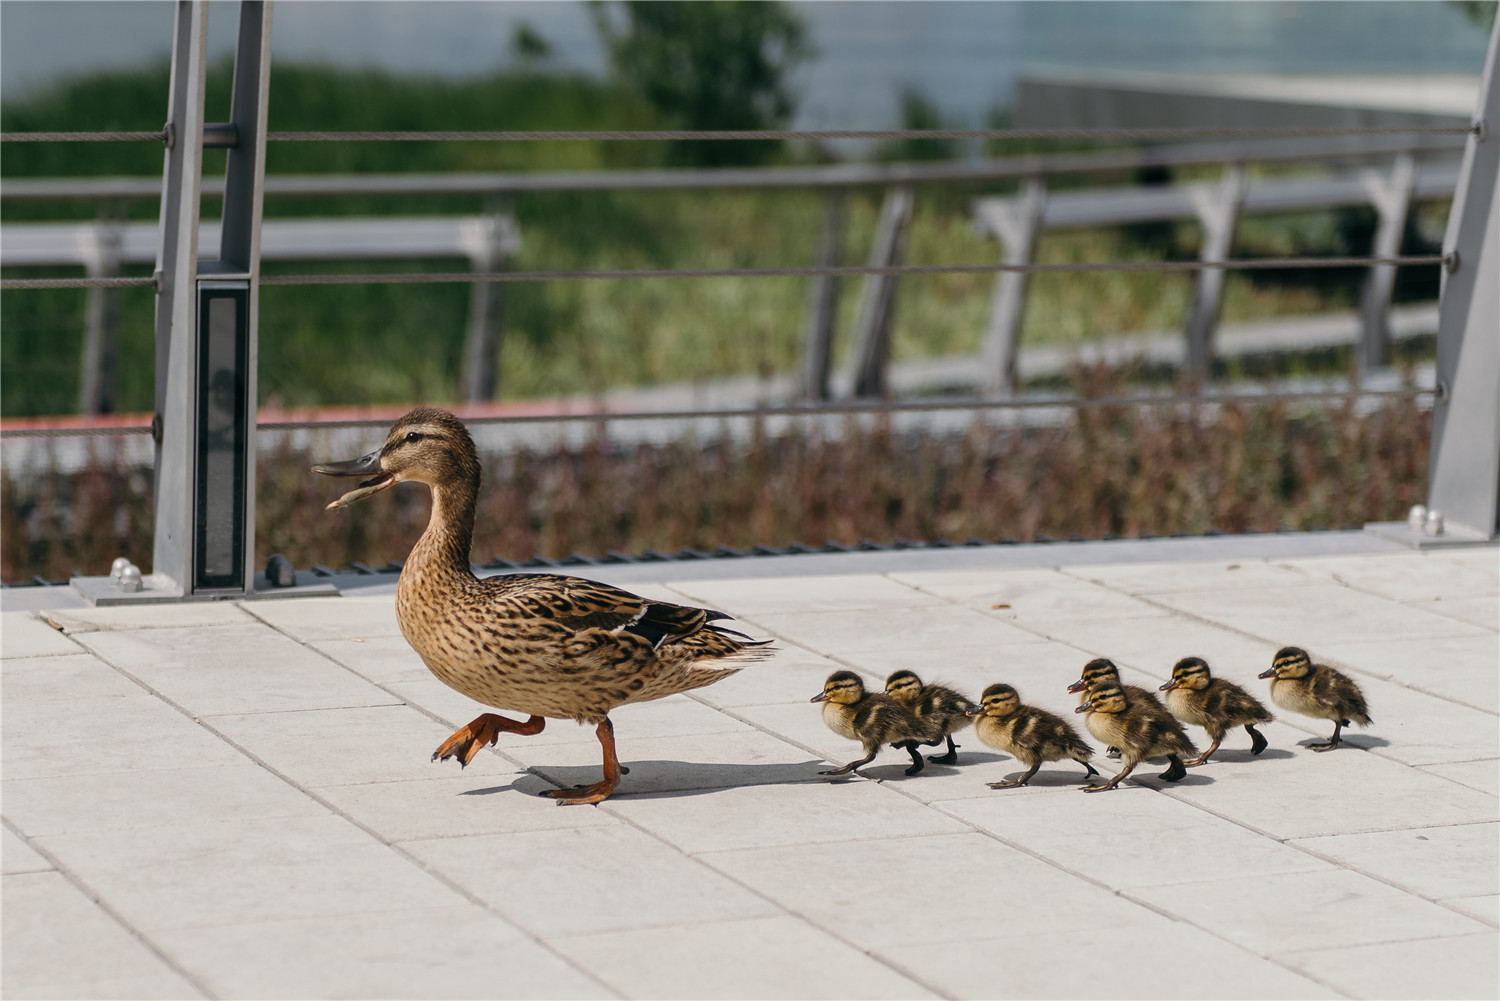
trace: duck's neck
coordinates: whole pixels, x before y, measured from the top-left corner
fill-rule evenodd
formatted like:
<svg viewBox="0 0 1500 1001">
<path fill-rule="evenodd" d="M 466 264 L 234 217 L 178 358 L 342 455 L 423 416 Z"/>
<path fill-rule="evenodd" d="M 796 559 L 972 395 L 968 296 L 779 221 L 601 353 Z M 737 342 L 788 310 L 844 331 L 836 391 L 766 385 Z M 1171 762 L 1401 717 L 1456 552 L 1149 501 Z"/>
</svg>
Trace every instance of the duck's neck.
<svg viewBox="0 0 1500 1001">
<path fill-rule="evenodd" d="M 470 561 L 475 513 L 477 482 L 447 482 L 431 486 L 432 508 L 427 528 L 410 553 L 405 569 L 422 576 L 474 578 Z"/>
</svg>

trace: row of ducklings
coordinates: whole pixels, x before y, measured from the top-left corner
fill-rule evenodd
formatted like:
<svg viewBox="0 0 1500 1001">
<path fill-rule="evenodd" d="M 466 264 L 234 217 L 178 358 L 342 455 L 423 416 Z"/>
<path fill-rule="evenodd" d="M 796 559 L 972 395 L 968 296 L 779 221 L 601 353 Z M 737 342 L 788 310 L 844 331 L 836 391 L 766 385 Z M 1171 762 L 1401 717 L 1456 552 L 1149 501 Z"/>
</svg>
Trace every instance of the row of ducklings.
<svg viewBox="0 0 1500 1001">
<path fill-rule="evenodd" d="M 981 741 L 1029 766 L 1019 779 L 987 783 L 997 789 L 1025 786 L 1043 763 L 1071 759 L 1084 765 L 1087 779 L 1099 774 L 1092 764 L 1093 749 L 1064 717 L 1021 702 L 1018 692 L 1007 683 L 988 686 L 976 704 L 950 687 L 924 683 L 909 669 L 890 674 L 884 693 L 867 692 L 860 676 L 848 670 L 833 673 L 813 701 L 823 703 L 823 717 L 830 730 L 862 743 L 866 756 L 821 774 L 844 775 L 872 761 L 884 744 L 909 751 L 912 761 L 905 774 L 920 773 L 926 764 L 918 747 L 947 745 L 944 753 L 929 760 L 951 765 L 958 761 L 953 734 L 973 723 Z M 1088 730 L 1119 758 L 1123 769 L 1105 785 L 1084 785 L 1085 793 L 1115 788 L 1145 758 L 1166 757 L 1170 766 L 1159 778 L 1174 782 L 1186 776 L 1186 768 L 1205 764 L 1232 728 L 1243 726 L 1251 738 L 1251 754 L 1260 754 L 1268 744 L 1255 725 L 1273 720 L 1265 705 L 1234 682 L 1213 677 L 1204 659 L 1188 656 L 1174 666 L 1172 679 L 1159 688 L 1167 694 L 1165 706 L 1151 691 L 1121 682 L 1117 666 L 1104 657 L 1090 661 L 1067 691 L 1083 695 L 1075 713 L 1084 713 Z M 1335 722 L 1333 738 L 1310 748 L 1325 752 L 1339 745 L 1342 728 L 1356 722 L 1363 726 L 1371 723 L 1363 693 L 1352 679 L 1329 666 L 1313 663 L 1304 649 L 1287 646 L 1276 653 L 1271 668 L 1258 676 L 1270 679 L 1271 700 L 1282 709 Z M 1180 723 L 1203 727 L 1212 742 L 1200 755 Z"/>
</svg>

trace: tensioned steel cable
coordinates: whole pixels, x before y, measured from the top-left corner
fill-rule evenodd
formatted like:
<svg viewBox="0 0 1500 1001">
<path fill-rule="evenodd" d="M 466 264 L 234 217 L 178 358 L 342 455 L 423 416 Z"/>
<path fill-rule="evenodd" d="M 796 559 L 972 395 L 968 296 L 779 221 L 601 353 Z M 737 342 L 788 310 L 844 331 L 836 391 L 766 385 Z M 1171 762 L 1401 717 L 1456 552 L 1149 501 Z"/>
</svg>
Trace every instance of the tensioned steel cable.
<svg viewBox="0 0 1500 1001">
<path fill-rule="evenodd" d="M 8 279 L 0 280 L 0 290 L 19 289 L 58 289 L 156 287 L 157 281 L 154 277 L 143 276 L 141 277 L 100 277 L 41 279 Z"/>
<path fill-rule="evenodd" d="M 267 141 L 752 141 L 781 140 L 823 141 L 870 139 L 988 139 L 1046 140 L 1123 139 L 1153 140 L 1204 137 L 1227 138 L 1278 138 L 1324 136 L 1464 135 L 1478 134 L 1479 124 L 1445 126 L 1365 127 L 1143 128 L 940 129 L 830 130 L 570 130 L 365 131 L 349 130 L 271 131 L 266 134 Z M 167 129 L 155 131 L 74 132 L 0 132 L 0 142 L 166 141 Z"/>
<path fill-rule="evenodd" d="M 660 411 L 636 411 L 468 417 L 464 421 L 470 425 L 560 423 L 604 423 L 622 421 L 732 419 L 831 416 L 865 414 L 1042 409 L 1092 409 L 1114 407 L 1176 406 L 1185 405 L 1206 406 L 1243 403 L 1293 402 L 1351 398 L 1396 399 L 1436 395 L 1437 389 L 1407 387 L 1395 389 L 1340 389 L 1250 393 L 1082 398 L 912 401 L 858 401 L 839 403 L 792 405 L 778 407 Z M 0 440 L 150 435 L 150 426 L 132 426 L 79 428 L 35 428 L 0 430 Z M 336 421 L 258 422 L 259 431 L 316 431 L 390 427 L 391 419 L 361 419 Z"/>
</svg>

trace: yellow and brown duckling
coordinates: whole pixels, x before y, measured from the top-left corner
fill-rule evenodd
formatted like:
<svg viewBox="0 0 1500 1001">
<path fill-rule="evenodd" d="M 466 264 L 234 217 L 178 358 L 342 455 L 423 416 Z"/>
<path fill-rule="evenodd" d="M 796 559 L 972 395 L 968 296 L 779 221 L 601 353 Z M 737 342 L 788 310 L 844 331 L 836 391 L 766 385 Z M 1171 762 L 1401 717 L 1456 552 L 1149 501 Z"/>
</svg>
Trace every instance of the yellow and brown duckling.
<svg viewBox="0 0 1500 1001">
<path fill-rule="evenodd" d="M 1225 679 L 1212 677 L 1208 664 L 1201 658 L 1189 657 L 1181 660 L 1174 666 L 1172 680 L 1161 686 L 1168 710 L 1181 721 L 1203 727 L 1213 743 L 1197 758 L 1184 762 L 1187 767 L 1202 765 L 1218 748 L 1229 729 L 1243 725 L 1252 740 L 1251 753 L 1258 756 L 1267 746 L 1266 738 L 1254 727 L 1258 723 L 1268 723 L 1274 718 L 1263 704 L 1238 685 Z"/>
<path fill-rule="evenodd" d="M 1089 690 L 1088 699 L 1074 711 L 1086 714 L 1087 729 L 1098 739 L 1120 749 L 1122 770 L 1104 786 L 1085 786 L 1084 792 L 1098 792 L 1114 789 L 1143 759 L 1166 756 L 1169 760 L 1169 769 L 1158 777 L 1166 781 L 1178 781 L 1187 774 L 1181 756 L 1196 755 L 1197 749 L 1176 719 L 1164 710 L 1146 704 L 1132 703 L 1123 688 L 1114 682 L 1105 682 Z"/>
<path fill-rule="evenodd" d="M 1342 727 L 1356 723 L 1366 727 L 1372 722 L 1364 695 L 1355 681 L 1333 668 L 1312 662 L 1304 649 L 1287 646 L 1275 653 L 1272 667 L 1258 676 L 1263 679 L 1270 678 L 1270 694 L 1273 702 L 1280 708 L 1307 716 L 1334 721 L 1335 727 L 1330 741 L 1307 745 L 1312 751 L 1328 751 L 1340 745 Z"/>
<path fill-rule="evenodd" d="M 1089 690 L 1105 683 L 1112 683 L 1122 688 L 1133 706 L 1155 706 L 1163 715 L 1169 715 L 1161 702 L 1153 692 L 1135 685 L 1126 685 L 1121 680 L 1117 666 L 1108 658 L 1096 658 L 1085 665 L 1078 680 L 1068 686 L 1069 693 L 1080 693 L 1080 704 L 1089 700 Z M 1110 744 L 1106 752 L 1108 757 L 1120 758 L 1120 748 Z"/>
<path fill-rule="evenodd" d="M 924 684 L 916 674 L 909 670 L 899 670 L 888 676 L 885 687 L 886 693 L 902 701 L 926 724 L 933 735 L 933 739 L 925 743 L 933 747 L 946 740 L 947 748 L 946 753 L 928 758 L 933 763 L 951 765 L 957 762 L 957 749 L 952 734 L 970 726 L 974 703 L 956 690 L 940 684 Z"/>
<path fill-rule="evenodd" d="M 366 478 L 327 507 L 340 509 L 403 481 L 425 483 L 433 494 L 429 523 L 402 568 L 396 595 L 396 616 L 404 636 L 439 680 L 470 698 L 493 707 L 526 714 L 524 722 L 486 712 L 448 738 L 433 753 L 433 760 L 456 757 L 463 766 L 502 732 L 530 735 L 541 732 L 548 717 L 593 724 L 603 751 L 603 780 L 582 788 L 544 792 L 564 804 L 599 803 L 615 789 L 623 772 L 616 754 L 610 712 L 619 706 L 658 699 L 711 684 L 770 654 L 763 643 L 713 623 L 728 617 L 721 612 L 654 601 L 599 582 L 552 574 L 513 574 L 477 579 L 469 562 L 481 468 L 474 444 L 462 421 L 446 411 L 420 406 L 398 420 L 378 449 L 358 459 L 312 467 L 319 473 Z"/>
<path fill-rule="evenodd" d="M 859 674 L 844 670 L 832 673 L 825 682 L 823 691 L 809 701 L 824 703 L 822 713 L 825 724 L 837 734 L 862 743 L 865 757 L 819 774 L 839 775 L 854 771 L 873 760 L 882 746 L 888 744 L 907 750 L 913 759 L 905 774 L 914 775 L 923 769 L 926 761 L 916 748 L 918 744 L 936 742 L 930 730 L 905 703 L 885 693 L 867 691 Z"/>
<path fill-rule="evenodd" d="M 979 705 L 969 710 L 969 715 L 979 717 L 975 722 L 975 733 L 983 743 L 1014 757 L 1029 768 L 1019 779 L 987 783 L 991 789 L 1025 787 L 1044 762 L 1071 759 L 1083 764 L 1087 771 L 1085 778 L 1099 774 L 1090 762 L 1094 751 L 1064 718 L 1043 709 L 1022 704 L 1015 688 L 1006 684 L 992 684 L 983 691 Z"/>
</svg>

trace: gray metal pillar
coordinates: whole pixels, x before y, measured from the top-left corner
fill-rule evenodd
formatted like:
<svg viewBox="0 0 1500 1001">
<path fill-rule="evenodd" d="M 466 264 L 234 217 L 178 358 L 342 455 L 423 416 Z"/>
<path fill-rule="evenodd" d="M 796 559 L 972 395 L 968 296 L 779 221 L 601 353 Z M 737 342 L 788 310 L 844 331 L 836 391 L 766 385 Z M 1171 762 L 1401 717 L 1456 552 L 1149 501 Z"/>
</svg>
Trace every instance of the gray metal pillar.
<svg viewBox="0 0 1500 1001">
<path fill-rule="evenodd" d="M 1009 396 L 1014 392 L 1017 381 L 1018 359 L 1021 328 L 1030 275 L 1025 272 L 1001 272 L 996 278 L 990 315 L 983 341 L 984 392 L 993 397 Z M 986 199 L 982 207 L 985 221 L 1002 241 L 1005 264 L 1022 265 L 1031 263 L 1045 203 L 1046 190 L 1042 178 L 1028 178 L 1016 199 Z"/>
<path fill-rule="evenodd" d="M 476 282 L 471 286 L 469 319 L 463 351 L 460 379 L 460 396 L 467 402 L 487 402 L 495 399 L 499 391 L 499 363 L 502 346 L 505 286 L 498 282 Z M 483 228 L 470 252 L 471 269 L 478 273 L 499 271 L 518 244 L 515 225 L 502 203 L 496 200 L 489 205 Z"/>
<path fill-rule="evenodd" d="M 88 292 L 85 338 L 82 352 L 78 412 L 90 415 L 113 412 L 114 406 L 115 367 L 121 306 L 121 289 L 91 288 Z M 121 273 L 121 263 L 125 206 L 123 201 L 111 199 L 101 204 L 86 269 L 89 277 L 118 277 Z"/>
<path fill-rule="evenodd" d="M 853 396 L 862 398 L 883 396 L 887 388 L 886 374 L 889 352 L 889 333 L 894 309 L 895 277 L 887 275 L 868 275 L 863 286 L 853 349 Z M 911 216 L 913 197 L 909 187 L 894 187 L 888 192 L 881 211 L 869 259 L 870 267 L 885 267 L 899 263 L 907 227 Z"/>
<path fill-rule="evenodd" d="M 1397 155 L 1391 174 L 1383 176 L 1370 172 L 1366 177 L 1366 184 L 1378 215 L 1378 224 L 1371 252 L 1374 257 L 1392 257 L 1400 252 L 1415 183 L 1415 159 L 1409 151 Z M 1379 265 L 1371 268 L 1362 296 L 1362 319 L 1359 362 L 1363 371 L 1388 366 L 1391 361 L 1392 348 L 1389 315 L 1396 270 L 1394 266 Z"/>
<path fill-rule="evenodd" d="M 841 287 L 840 277 L 826 275 L 813 278 L 810 285 L 808 310 L 804 335 L 803 380 L 802 398 L 807 402 L 816 403 L 828 401 L 833 339 Z M 847 190 L 833 187 L 825 193 L 823 219 L 816 260 L 816 267 L 837 267 L 842 265 L 846 222 Z"/>
<path fill-rule="evenodd" d="M 1197 186 L 1191 189 L 1194 207 L 1204 231 L 1200 260 L 1217 264 L 1227 259 L 1245 187 L 1243 165 L 1230 164 L 1219 187 Z M 1197 380 L 1206 381 L 1210 374 L 1215 355 L 1214 334 L 1221 308 L 1225 274 L 1224 269 L 1208 268 L 1199 272 L 1194 298 L 1185 328 L 1187 371 Z"/>
</svg>

